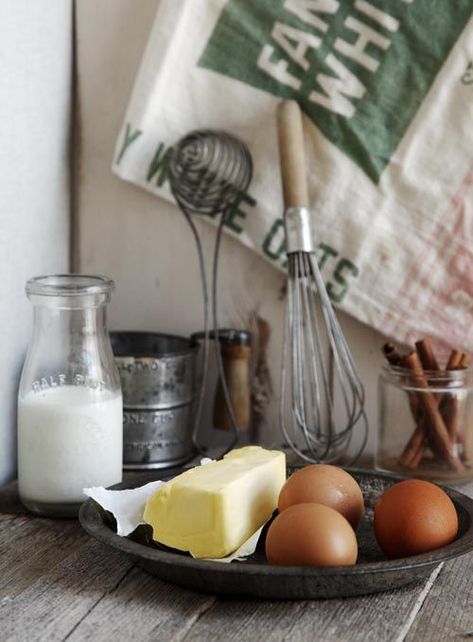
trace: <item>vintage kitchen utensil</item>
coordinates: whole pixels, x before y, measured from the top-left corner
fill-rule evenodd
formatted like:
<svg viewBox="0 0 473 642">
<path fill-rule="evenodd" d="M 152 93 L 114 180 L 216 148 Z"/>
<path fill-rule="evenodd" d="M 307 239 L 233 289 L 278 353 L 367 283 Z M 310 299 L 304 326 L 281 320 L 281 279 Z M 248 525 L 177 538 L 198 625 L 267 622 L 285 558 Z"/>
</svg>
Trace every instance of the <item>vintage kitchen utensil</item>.
<svg viewBox="0 0 473 642">
<path fill-rule="evenodd" d="M 189 338 L 149 332 L 110 332 L 112 346 L 121 381 L 124 408 L 123 417 L 123 468 L 135 470 L 164 468 L 188 461 L 194 454 L 192 439 L 193 415 L 192 411 L 195 392 L 195 359 L 197 347 Z"/>
<path fill-rule="evenodd" d="M 252 351 L 252 337 L 249 331 L 225 328 L 219 330 L 219 337 L 225 380 L 239 430 L 244 432 L 249 427 L 251 411 L 250 368 L 250 363 Z M 220 378 L 216 386 L 213 411 L 213 428 L 232 431 L 232 422 L 225 401 L 223 388 Z M 192 335 L 190 339 L 199 344 L 204 337 L 204 332 L 199 332 Z M 216 339 L 212 330 L 209 334 L 209 339 Z"/>
<path fill-rule="evenodd" d="M 318 267 L 311 227 L 303 141 L 302 115 L 296 101 L 285 101 L 280 106 L 278 114 L 278 127 L 284 197 L 286 210 L 284 215 L 288 266 L 288 299 L 285 328 L 281 382 L 280 420 L 282 431 L 291 449 L 305 461 L 332 462 L 345 455 L 350 444 L 355 426 L 359 424 L 361 432 L 361 442 L 352 461 L 361 454 L 367 439 L 367 420 L 364 408 L 364 390 L 348 346 L 335 314 Z"/>
<path fill-rule="evenodd" d="M 415 342 L 415 348 L 402 353 L 391 343 L 385 343 L 382 349 L 387 362 L 381 370 L 378 381 L 378 431 L 376 467 L 382 470 L 450 483 L 471 479 L 473 475 L 471 464 L 473 457 L 473 370 L 469 365 L 469 356 L 454 348 L 444 363 L 438 359 L 430 339 L 426 337 Z"/>
<path fill-rule="evenodd" d="M 250 373 L 251 345 L 251 337 L 250 332 L 226 329 L 220 331 L 219 338 L 221 345 L 221 349 L 224 372 L 224 378 L 228 388 L 230 398 L 239 430 L 246 431 L 249 427 L 251 415 Z M 214 403 L 213 424 L 215 428 L 225 430 L 232 430 L 232 421 L 226 406 L 222 382 L 218 380 Z"/>
<path fill-rule="evenodd" d="M 107 545 L 119 550 L 133 558 L 146 571 L 170 582 L 193 589 L 220 594 L 248 595 L 266 599 L 310 599 L 352 596 L 390 590 L 425 580 L 439 563 L 465 554 L 473 550 L 473 500 L 458 491 L 444 488 L 454 504 L 458 515 L 459 527 L 456 539 L 449 545 L 428 553 L 395 560 L 387 560 L 377 545 L 372 524 L 374 506 L 377 500 L 386 489 L 401 478 L 390 475 L 381 475 L 362 471 L 350 470 L 362 488 L 365 501 L 365 514 L 357 530 L 360 558 L 355 566 L 321 567 L 294 567 L 272 566 L 267 563 L 264 554 L 264 530 L 254 555 L 241 562 L 235 561 L 230 564 L 194 559 L 188 555 L 156 544 L 149 537 L 149 526 L 140 526 L 133 535 L 133 539 L 119 536 L 114 531 L 115 526 L 104 511 L 92 500 L 85 502 L 81 509 L 79 518 L 82 526 L 90 534 Z M 133 486 L 139 486 L 151 480 L 149 474 L 133 482 Z M 128 488 L 129 484 L 122 484 L 114 488 Z M 177 470 L 173 474 L 179 474 L 183 470 Z"/>
<path fill-rule="evenodd" d="M 251 156 L 246 145 L 236 138 L 222 131 L 201 130 L 192 132 L 179 141 L 174 147 L 170 165 L 170 183 L 172 192 L 192 231 L 196 243 L 202 288 L 204 315 L 204 351 L 202 376 L 195 415 L 193 437 L 193 441 L 197 449 L 204 450 L 198 443 L 197 433 L 202 411 L 202 407 L 208 375 L 209 357 L 209 318 L 212 317 L 213 332 L 216 339 L 214 343 L 218 370 L 225 402 L 233 430 L 233 438 L 226 450 L 232 449 L 239 439 L 238 421 L 235 416 L 225 378 L 220 346 L 218 323 L 218 263 L 223 227 L 239 195 L 247 189 L 252 177 L 252 163 Z M 198 231 L 193 219 L 195 213 L 214 217 L 221 214 L 218 225 L 213 257 L 211 295 L 211 307 L 203 250 Z"/>
</svg>

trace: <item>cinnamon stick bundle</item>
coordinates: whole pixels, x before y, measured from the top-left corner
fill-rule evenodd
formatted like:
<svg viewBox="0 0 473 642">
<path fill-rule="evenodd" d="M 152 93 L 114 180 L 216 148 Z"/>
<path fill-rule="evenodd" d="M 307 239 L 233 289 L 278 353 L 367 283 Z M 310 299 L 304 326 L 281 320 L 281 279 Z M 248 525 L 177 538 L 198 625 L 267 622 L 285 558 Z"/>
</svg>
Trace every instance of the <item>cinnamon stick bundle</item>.
<svg viewBox="0 0 473 642">
<path fill-rule="evenodd" d="M 436 451 L 441 455 L 443 460 L 448 464 L 450 468 L 456 472 L 463 472 L 464 466 L 456 453 L 448 431 L 438 407 L 439 405 L 438 400 L 433 393 L 429 392 L 429 385 L 425 378 L 420 360 L 416 352 L 412 351 L 402 359 L 403 366 L 409 369 L 412 373 L 414 381 L 417 387 L 424 391 L 420 393 L 416 393 L 419 405 L 422 409 L 425 417 L 424 428 L 425 432 L 429 435 Z"/>
<path fill-rule="evenodd" d="M 406 467 L 414 469 L 418 466 L 425 452 L 429 435 L 428 419 L 425 415 L 415 417 L 417 425 L 416 429 L 411 437 L 399 459 L 400 464 Z M 424 338 L 415 343 L 416 350 L 421 364 L 424 370 L 436 372 L 440 370 L 431 342 L 428 338 Z M 410 396 L 410 403 L 412 408 L 412 401 Z M 434 442 L 431 447 L 435 449 Z"/>
<path fill-rule="evenodd" d="M 452 471 L 462 472 L 465 466 L 457 454 L 459 411 L 458 400 L 452 393 L 436 394 L 430 390 L 431 385 L 439 382 L 438 374 L 434 374 L 429 377 L 429 373 L 443 373 L 438 363 L 431 343 L 428 337 L 415 342 L 415 349 L 403 356 L 392 343 L 386 343 L 381 350 L 390 365 L 406 368 L 410 373 L 409 379 L 420 392 L 407 392 L 410 408 L 416 427 L 399 458 L 399 464 L 410 469 L 417 469 L 428 447 L 437 460 L 445 462 Z M 445 369 L 447 371 L 465 368 L 468 364 L 468 357 L 459 351 L 452 350 Z"/>
</svg>

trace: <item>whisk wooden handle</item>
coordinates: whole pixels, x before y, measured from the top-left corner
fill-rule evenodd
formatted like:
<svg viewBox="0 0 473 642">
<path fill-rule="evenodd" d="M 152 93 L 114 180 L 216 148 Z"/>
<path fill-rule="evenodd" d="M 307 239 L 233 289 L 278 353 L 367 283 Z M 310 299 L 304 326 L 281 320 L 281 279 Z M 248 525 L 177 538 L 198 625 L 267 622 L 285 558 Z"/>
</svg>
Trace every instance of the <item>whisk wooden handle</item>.
<svg viewBox="0 0 473 642">
<path fill-rule="evenodd" d="M 292 100 L 282 102 L 278 109 L 278 130 L 280 157 L 283 186 L 284 198 L 286 208 L 293 207 L 309 207 L 309 201 L 306 174 L 303 131 L 301 110 L 297 102 Z"/>
</svg>

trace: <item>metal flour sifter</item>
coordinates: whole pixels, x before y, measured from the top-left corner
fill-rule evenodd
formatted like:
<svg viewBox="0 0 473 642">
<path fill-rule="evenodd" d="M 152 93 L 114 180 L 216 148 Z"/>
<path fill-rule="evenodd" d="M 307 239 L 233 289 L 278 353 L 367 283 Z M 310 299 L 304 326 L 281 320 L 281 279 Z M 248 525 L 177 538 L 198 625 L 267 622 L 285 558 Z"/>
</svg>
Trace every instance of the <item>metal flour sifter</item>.
<svg viewBox="0 0 473 642">
<path fill-rule="evenodd" d="M 364 405 L 364 390 L 348 346 L 333 309 L 318 267 L 312 233 L 304 153 L 302 119 L 300 108 L 295 101 L 285 101 L 280 106 L 278 113 L 278 128 L 285 210 L 286 249 L 288 262 L 288 300 L 286 316 L 281 381 L 280 421 L 283 434 L 291 449 L 305 461 L 333 463 L 346 455 L 352 439 L 354 428 L 358 424 L 361 431 L 361 443 L 351 462 L 356 461 L 366 445 L 368 428 Z"/>
</svg>

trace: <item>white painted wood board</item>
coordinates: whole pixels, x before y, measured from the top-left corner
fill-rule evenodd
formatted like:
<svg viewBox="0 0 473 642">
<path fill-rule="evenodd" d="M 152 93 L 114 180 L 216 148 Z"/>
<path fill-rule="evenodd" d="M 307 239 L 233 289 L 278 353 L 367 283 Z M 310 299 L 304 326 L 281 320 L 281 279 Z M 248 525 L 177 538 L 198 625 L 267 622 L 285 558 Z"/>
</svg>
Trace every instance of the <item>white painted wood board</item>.
<svg viewBox="0 0 473 642">
<path fill-rule="evenodd" d="M 0 417 L 0 485 L 14 476 L 16 465 L 16 401 L 19 376 L 31 330 L 33 311 L 25 295 L 24 286 L 27 279 L 38 274 L 63 272 L 69 270 L 69 180 L 70 176 L 69 143 L 71 125 L 72 53 L 72 1 L 39 3 L 35 0 L 0 2 L 0 119 L 2 131 L 0 150 L 0 273 L 2 277 L 2 294 L 0 298 L 0 346 L 2 361 L 0 402 L 2 410 Z"/>
</svg>

